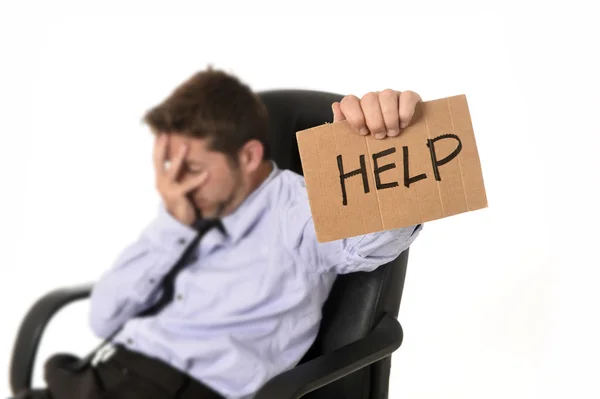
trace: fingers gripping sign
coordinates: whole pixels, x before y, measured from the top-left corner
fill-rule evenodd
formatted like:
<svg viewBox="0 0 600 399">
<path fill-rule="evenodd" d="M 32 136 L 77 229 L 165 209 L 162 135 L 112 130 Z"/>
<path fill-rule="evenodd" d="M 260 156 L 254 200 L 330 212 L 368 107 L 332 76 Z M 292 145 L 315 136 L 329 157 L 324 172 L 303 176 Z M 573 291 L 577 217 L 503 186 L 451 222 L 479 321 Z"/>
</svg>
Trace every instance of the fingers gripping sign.
<svg viewBox="0 0 600 399">
<path fill-rule="evenodd" d="M 331 104 L 335 122 L 347 120 L 357 133 L 363 135 L 372 134 L 375 138 L 380 139 L 387 137 L 394 137 L 401 133 L 403 129 L 409 125 L 411 120 L 414 115 L 417 104 L 422 100 L 419 94 L 412 91 L 403 92 L 387 89 L 380 92 L 369 92 L 360 99 L 354 95 L 347 95 L 341 101 Z"/>
</svg>

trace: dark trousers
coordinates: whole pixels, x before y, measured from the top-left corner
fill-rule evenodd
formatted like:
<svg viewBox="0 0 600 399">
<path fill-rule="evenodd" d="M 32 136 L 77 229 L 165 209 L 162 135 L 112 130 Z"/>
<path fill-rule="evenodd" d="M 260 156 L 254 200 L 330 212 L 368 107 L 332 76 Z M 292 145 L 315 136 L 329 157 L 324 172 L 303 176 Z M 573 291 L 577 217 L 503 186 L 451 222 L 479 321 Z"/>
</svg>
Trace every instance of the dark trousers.
<svg viewBox="0 0 600 399">
<path fill-rule="evenodd" d="M 138 399 L 223 399 L 223 397 L 198 381 L 162 362 L 128 350 L 122 347 L 118 347 L 116 353 L 106 361 L 77 372 L 71 371 L 68 366 L 76 359 L 68 355 L 55 355 L 48 360 L 45 365 L 45 378 L 48 387 L 43 390 L 33 390 L 21 393 L 14 399 Z"/>
</svg>

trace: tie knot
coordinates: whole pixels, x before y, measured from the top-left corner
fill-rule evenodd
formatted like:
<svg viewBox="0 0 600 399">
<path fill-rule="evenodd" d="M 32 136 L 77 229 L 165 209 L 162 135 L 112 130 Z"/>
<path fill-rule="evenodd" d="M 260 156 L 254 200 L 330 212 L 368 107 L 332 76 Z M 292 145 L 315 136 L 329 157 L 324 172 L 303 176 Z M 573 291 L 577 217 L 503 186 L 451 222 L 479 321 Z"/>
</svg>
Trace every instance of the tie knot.
<svg viewBox="0 0 600 399">
<path fill-rule="evenodd" d="M 213 228 L 216 227 L 225 235 L 225 230 L 223 225 L 220 219 L 198 219 L 194 224 L 194 228 L 202 235 L 203 235 Z"/>
</svg>

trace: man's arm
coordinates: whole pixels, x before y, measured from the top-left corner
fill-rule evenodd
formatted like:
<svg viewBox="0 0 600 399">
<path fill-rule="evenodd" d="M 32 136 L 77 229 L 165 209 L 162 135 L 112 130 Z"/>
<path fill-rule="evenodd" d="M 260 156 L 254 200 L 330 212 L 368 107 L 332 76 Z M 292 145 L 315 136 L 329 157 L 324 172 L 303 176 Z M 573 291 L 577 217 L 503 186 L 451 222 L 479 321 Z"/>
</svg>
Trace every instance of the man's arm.
<svg viewBox="0 0 600 399">
<path fill-rule="evenodd" d="M 118 257 L 112 268 L 103 275 L 93 288 L 91 295 L 90 325 L 95 334 L 101 338 L 107 338 L 128 320 L 148 308 L 157 301 L 162 290 L 160 284 L 162 279 L 182 255 L 197 233 L 193 228 L 182 223 L 171 216 L 161 203 L 158 215 L 141 234 L 138 240 L 126 248 Z"/>
<path fill-rule="evenodd" d="M 321 272 L 332 271 L 339 273 L 348 273 L 356 271 L 369 271 L 394 259 L 412 244 L 422 229 L 420 225 L 372 233 L 326 243 L 318 243 L 305 188 L 298 190 L 302 194 L 296 197 L 296 203 L 291 205 L 292 211 L 289 218 L 297 219 L 289 224 L 293 241 L 302 255 Z M 347 120 L 358 135 L 371 135 L 377 139 L 398 136 L 411 122 L 417 105 L 421 100 L 420 94 L 412 91 L 397 91 L 388 88 L 387 90 L 369 92 L 360 99 L 354 95 L 347 95 L 339 102 L 332 103 L 333 122 Z"/>
<path fill-rule="evenodd" d="M 208 178 L 208 173 L 204 172 L 184 182 L 178 180 L 188 147 L 184 145 L 180 147 L 170 166 L 166 166 L 170 135 L 158 133 L 155 140 L 153 154 L 157 188 L 162 200 L 157 217 L 142 233 L 138 240 L 123 251 L 118 258 L 114 267 L 103 275 L 92 291 L 91 298 L 90 324 L 94 332 L 101 338 L 106 338 L 118 329 L 129 319 L 147 309 L 157 301 L 162 290 L 161 283 L 163 278 L 181 257 L 198 232 L 190 226 L 196 218 L 196 211 L 188 197 L 189 192 L 202 186 Z"/>
<path fill-rule="evenodd" d="M 422 229 L 422 224 L 408 227 L 371 233 L 323 243 L 318 243 L 304 180 L 301 180 L 301 186 L 289 208 L 287 216 L 284 220 L 285 228 L 284 233 L 288 241 L 304 261 L 310 270 L 317 273 L 335 272 L 339 274 L 343 274 L 361 271 L 371 271 L 380 266 L 389 262 L 397 257 L 413 243 Z"/>
<path fill-rule="evenodd" d="M 371 271 L 378 267 L 391 261 L 396 258 L 414 242 L 422 228 L 422 224 L 414 226 L 372 233 L 343 240 L 338 244 L 342 252 L 342 257 L 336 261 L 338 250 L 334 245 L 334 251 L 332 254 L 329 247 L 318 243 L 317 250 L 320 254 L 319 257 L 325 261 L 325 268 L 329 268 L 340 274 L 350 273 L 358 271 Z M 314 232 L 314 226 L 309 230 Z"/>
</svg>

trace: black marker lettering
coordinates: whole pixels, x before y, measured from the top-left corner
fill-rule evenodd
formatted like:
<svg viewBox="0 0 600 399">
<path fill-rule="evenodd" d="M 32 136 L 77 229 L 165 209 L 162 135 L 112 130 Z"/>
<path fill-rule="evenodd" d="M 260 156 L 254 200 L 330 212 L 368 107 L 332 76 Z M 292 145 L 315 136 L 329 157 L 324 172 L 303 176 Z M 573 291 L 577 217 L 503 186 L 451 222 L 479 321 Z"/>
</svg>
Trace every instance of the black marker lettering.
<svg viewBox="0 0 600 399">
<path fill-rule="evenodd" d="M 404 177 L 404 186 L 408 188 L 409 188 L 410 184 L 425 179 L 427 177 L 425 173 L 412 177 L 410 177 L 409 170 L 409 155 L 408 148 L 407 146 L 403 146 L 403 155 Z"/>
<path fill-rule="evenodd" d="M 441 181 L 438 167 L 447 163 L 451 160 L 455 158 L 460 152 L 462 148 L 462 144 L 459 137 L 454 134 L 444 134 L 432 139 L 427 139 L 427 145 L 430 150 L 430 152 L 434 174 L 437 181 Z M 442 139 L 447 139 L 452 138 L 458 141 L 458 145 L 456 149 L 449 155 L 445 158 L 438 161 L 437 158 L 434 146 L 435 142 Z"/>
<path fill-rule="evenodd" d="M 395 163 L 386 164 L 386 165 L 379 167 L 377 161 L 378 158 L 394 153 L 396 150 L 395 146 L 388 149 L 372 155 L 374 164 L 374 170 L 376 186 L 377 190 L 396 187 L 399 185 L 398 182 L 382 183 L 381 184 L 380 173 L 385 171 L 396 167 Z"/>
<path fill-rule="evenodd" d="M 364 192 L 367 193 L 369 192 L 369 188 L 367 176 L 367 172 L 364 155 L 360 155 L 360 169 L 355 170 L 344 174 L 342 159 L 342 155 L 337 155 L 337 162 L 340 175 L 340 181 L 342 193 L 342 201 L 344 206 L 348 205 L 347 204 L 347 198 L 345 184 L 345 179 L 360 174 L 362 174 L 363 183 L 364 187 Z"/>
</svg>

